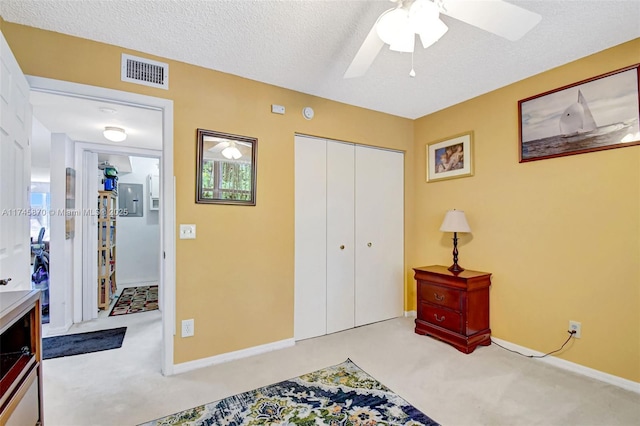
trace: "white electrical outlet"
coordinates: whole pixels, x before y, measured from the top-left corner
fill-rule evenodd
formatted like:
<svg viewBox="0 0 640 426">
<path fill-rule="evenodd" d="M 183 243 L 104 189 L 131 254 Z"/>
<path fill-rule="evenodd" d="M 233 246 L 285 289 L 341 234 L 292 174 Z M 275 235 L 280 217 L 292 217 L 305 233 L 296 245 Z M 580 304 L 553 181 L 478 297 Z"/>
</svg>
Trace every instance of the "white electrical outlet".
<svg viewBox="0 0 640 426">
<path fill-rule="evenodd" d="M 181 337 L 189 337 L 194 336 L 194 319 L 188 319 L 186 320 L 182 320 L 182 332 Z"/>
<path fill-rule="evenodd" d="M 569 321 L 569 331 L 575 331 L 575 332 L 572 336 L 575 338 L 581 338 L 581 323 L 576 321 Z"/>
</svg>

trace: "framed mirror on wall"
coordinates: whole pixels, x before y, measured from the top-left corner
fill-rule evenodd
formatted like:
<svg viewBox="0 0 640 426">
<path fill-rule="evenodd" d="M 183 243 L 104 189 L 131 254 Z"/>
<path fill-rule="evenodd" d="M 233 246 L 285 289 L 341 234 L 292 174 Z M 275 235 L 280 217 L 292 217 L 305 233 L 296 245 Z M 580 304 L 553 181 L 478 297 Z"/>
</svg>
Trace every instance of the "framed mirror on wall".
<svg viewBox="0 0 640 426">
<path fill-rule="evenodd" d="M 244 205 L 256 206 L 256 178 L 257 138 L 229 134 L 203 129 L 197 129 L 197 168 L 196 203 Z"/>
</svg>

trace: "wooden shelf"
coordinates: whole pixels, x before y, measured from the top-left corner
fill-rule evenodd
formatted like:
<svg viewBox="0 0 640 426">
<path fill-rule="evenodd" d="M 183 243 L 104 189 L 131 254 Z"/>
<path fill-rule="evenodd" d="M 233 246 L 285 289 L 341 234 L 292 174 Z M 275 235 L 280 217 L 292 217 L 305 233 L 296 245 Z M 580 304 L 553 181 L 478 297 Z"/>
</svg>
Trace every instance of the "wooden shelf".
<svg viewBox="0 0 640 426">
<path fill-rule="evenodd" d="M 97 254 L 98 262 L 98 309 L 107 309 L 117 289 L 116 280 L 116 226 L 117 198 L 115 193 L 111 191 L 98 191 L 98 250 Z"/>
</svg>

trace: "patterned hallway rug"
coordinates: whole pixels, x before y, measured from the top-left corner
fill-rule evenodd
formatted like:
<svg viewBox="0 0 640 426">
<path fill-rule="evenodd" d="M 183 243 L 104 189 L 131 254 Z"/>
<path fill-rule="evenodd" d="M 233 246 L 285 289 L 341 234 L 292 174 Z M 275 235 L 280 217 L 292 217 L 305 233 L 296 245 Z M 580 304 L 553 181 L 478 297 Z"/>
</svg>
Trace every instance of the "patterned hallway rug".
<svg viewBox="0 0 640 426">
<path fill-rule="evenodd" d="M 144 286 L 124 288 L 109 315 L 112 316 L 122 315 L 149 311 L 158 309 L 158 285 L 152 286 Z"/>
<path fill-rule="evenodd" d="M 303 375 L 298 377 L 193 408 L 145 423 L 138 426 L 181 425 L 185 426 L 208 425 L 341 425 L 389 425 L 418 426 L 422 425 L 437 426 L 438 424 L 423 413 L 359 368 L 349 359 L 344 363 Z"/>
</svg>

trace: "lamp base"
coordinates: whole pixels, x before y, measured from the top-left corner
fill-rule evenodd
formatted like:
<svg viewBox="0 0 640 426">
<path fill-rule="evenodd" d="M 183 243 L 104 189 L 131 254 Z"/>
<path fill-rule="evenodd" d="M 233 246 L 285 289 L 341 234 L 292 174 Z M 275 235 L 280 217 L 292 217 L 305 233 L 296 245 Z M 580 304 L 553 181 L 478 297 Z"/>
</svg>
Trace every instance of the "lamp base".
<svg viewBox="0 0 640 426">
<path fill-rule="evenodd" d="M 456 263 L 455 263 L 449 267 L 448 270 L 453 273 L 458 273 L 463 271 L 466 270 Z"/>
</svg>

